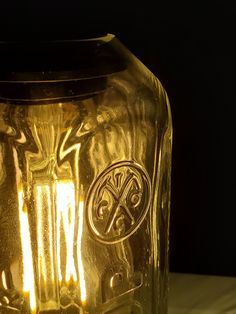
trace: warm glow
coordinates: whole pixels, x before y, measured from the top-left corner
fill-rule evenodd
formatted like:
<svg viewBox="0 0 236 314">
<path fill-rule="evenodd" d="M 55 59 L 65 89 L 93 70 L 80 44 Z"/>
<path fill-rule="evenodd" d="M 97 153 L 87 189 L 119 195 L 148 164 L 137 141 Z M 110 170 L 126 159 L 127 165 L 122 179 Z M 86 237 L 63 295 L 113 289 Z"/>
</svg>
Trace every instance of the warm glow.
<svg viewBox="0 0 236 314">
<path fill-rule="evenodd" d="M 65 285 L 69 287 L 79 285 L 81 303 L 85 304 L 87 295 L 86 288 L 84 268 L 82 254 L 82 243 L 84 216 L 84 203 L 82 197 L 83 192 L 79 190 L 79 160 L 80 144 L 76 144 L 68 149 L 64 149 L 66 141 L 71 132 L 69 128 L 63 141 L 59 154 L 61 160 L 67 155 L 74 152 L 74 164 L 75 176 L 73 179 L 65 176 L 61 179 L 36 176 L 32 185 L 32 190 L 34 202 L 34 210 L 33 221 L 29 220 L 29 214 L 24 199 L 24 194 L 21 181 L 21 174 L 17 174 L 18 186 L 19 186 L 18 193 L 20 228 L 23 260 L 23 289 L 25 298 L 29 297 L 30 313 L 34 314 L 38 311 L 54 310 L 59 308 L 60 304 L 58 290 Z M 37 245 L 32 253 L 32 248 L 30 230 L 30 221 L 35 227 L 35 233 Z M 7 286 L 5 274 L 3 274 L 2 283 Z M 33 266 L 33 252 L 34 255 L 36 270 Z M 36 298 L 35 282 L 37 286 L 37 303 Z"/>
<path fill-rule="evenodd" d="M 37 238 L 38 250 L 37 254 L 38 260 L 39 291 L 41 293 L 42 288 L 44 291 L 44 296 L 46 297 L 47 301 L 53 298 L 56 294 L 55 289 L 53 289 L 55 276 L 54 271 L 54 261 L 53 238 L 53 214 L 52 216 L 53 207 L 50 183 L 42 183 L 35 183 L 34 187 L 35 209 L 37 229 Z"/>
<path fill-rule="evenodd" d="M 67 283 L 72 279 L 75 283 L 77 280 L 77 276 L 75 266 L 74 256 L 73 252 L 75 221 L 75 191 L 73 182 L 68 180 L 69 181 L 58 181 L 56 185 L 56 196 L 57 214 L 59 226 L 57 243 L 58 245 L 58 261 L 60 282 L 62 279 L 61 267 L 60 258 L 61 260 L 60 251 L 60 226 L 62 226 L 62 230 L 64 231 L 64 235 L 66 244 L 66 275 L 65 279 Z"/>
<path fill-rule="evenodd" d="M 75 199 L 75 190 L 73 182 L 68 180 L 60 181 L 57 182 L 56 187 L 57 195 L 56 199 L 57 207 L 57 238 L 58 270 L 60 283 L 63 278 L 61 267 L 61 242 L 62 232 L 65 239 L 66 245 L 66 267 L 65 282 L 68 284 L 72 279 L 74 282 L 78 282 L 74 252 L 73 253 L 75 237 L 74 233 L 75 229 L 75 214 L 76 210 Z M 82 256 L 82 243 L 84 208 L 84 203 L 81 199 L 79 202 L 78 223 L 77 250 L 77 255 L 79 282 L 81 294 L 81 302 L 84 303 L 86 302 L 86 290 L 84 274 L 84 270 Z"/>
<path fill-rule="evenodd" d="M 79 203 L 79 226 L 78 230 L 77 247 L 77 254 L 78 264 L 79 276 L 80 280 L 79 280 L 81 295 L 81 302 L 84 303 L 86 302 L 86 288 L 84 274 L 84 270 L 82 256 L 82 242 L 83 226 L 83 222 L 84 212 L 83 214 L 84 208 L 84 202 L 81 200 Z"/>
<path fill-rule="evenodd" d="M 22 189 L 21 188 L 18 192 L 19 215 L 20 225 L 21 240 L 23 259 L 23 289 L 24 293 L 29 295 L 29 297 L 31 313 L 36 313 L 36 302 L 34 282 L 36 281 L 34 279 L 33 262 L 31 246 L 31 242 L 28 217 L 27 210 L 27 209 L 24 205 L 24 197 Z"/>
<path fill-rule="evenodd" d="M 38 269 L 40 276 L 42 276 L 44 280 L 44 283 L 47 279 L 47 271 L 46 267 L 44 242 L 43 240 L 44 236 L 43 211 L 43 199 L 42 201 L 43 195 L 47 192 L 48 188 L 49 187 L 43 186 L 36 186 L 35 189 L 36 191 L 35 196 L 36 204 L 37 224 L 37 234 L 38 254 Z M 49 192 L 48 190 L 48 194 L 49 196 Z"/>
</svg>

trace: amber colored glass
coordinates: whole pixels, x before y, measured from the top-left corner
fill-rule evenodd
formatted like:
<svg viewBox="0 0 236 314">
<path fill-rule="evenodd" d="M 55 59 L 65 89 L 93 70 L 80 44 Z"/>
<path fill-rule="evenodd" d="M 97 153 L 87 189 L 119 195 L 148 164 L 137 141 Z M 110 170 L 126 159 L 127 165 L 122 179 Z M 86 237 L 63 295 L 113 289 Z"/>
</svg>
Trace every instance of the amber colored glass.
<svg viewBox="0 0 236 314">
<path fill-rule="evenodd" d="M 101 38 L 71 42 L 56 42 L 50 46 L 49 60 L 54 55 L 62 64 L 60 71 L 47 64 L 48 70 L 44 71 L 42 59 L 32 60 L 36 63 L 35 71 L 30 63 L 21 65 L 14 71 L 6 71 L 15 64 L 5 65 L 0 78 L 0 314 L 62 313 L 74 314 L 167 314 L 169 217 L 172 128 L 170 109 L 166 93 L 157 78 L 111 34 Z M 68 66 L 62 51 L 69 47 L 74 54 L 74 69 Z M 49 46 L 48 42 L 44 48 L 44 61 Z"/>
</svg>

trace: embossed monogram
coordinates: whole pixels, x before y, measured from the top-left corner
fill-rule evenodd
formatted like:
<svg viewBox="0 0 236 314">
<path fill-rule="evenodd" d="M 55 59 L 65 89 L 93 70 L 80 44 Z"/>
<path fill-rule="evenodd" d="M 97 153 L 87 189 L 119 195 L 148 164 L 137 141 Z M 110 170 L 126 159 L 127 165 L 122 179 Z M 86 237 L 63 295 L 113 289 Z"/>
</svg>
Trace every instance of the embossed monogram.
<svg viewBox="0 0 236 314">
<path fill-rule="evenodd" d="M 149 177 L 145 169 L 139 165 L 133 162 L 126 161 L 112 165 L 103 172 L 99 176 L 92 185 L 88 194 L 87 203 L 88 221 L 92 231 L 98 240 L 107 243 L 112 243 L 119 242 L 128 237 L 136 231 L 144 219 L 150 204 L 150 195 L 151 185 Z"/>
</svg>

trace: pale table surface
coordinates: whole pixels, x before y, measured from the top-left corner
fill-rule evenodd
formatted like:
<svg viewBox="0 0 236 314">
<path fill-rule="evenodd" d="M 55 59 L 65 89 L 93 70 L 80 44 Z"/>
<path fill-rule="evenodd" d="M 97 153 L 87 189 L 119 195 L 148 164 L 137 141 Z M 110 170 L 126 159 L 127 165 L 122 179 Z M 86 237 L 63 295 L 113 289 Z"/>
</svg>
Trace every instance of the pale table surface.
<svg viewBox="0 0 236 314">
<path fill-rule="evenodd" d="M 236 278 L 234 277 L 209 276 L 201 275 L 183 274 L 171 273 L 170 278 L 169 305 L 168 314 L 236 314 Z"/>
</svg>

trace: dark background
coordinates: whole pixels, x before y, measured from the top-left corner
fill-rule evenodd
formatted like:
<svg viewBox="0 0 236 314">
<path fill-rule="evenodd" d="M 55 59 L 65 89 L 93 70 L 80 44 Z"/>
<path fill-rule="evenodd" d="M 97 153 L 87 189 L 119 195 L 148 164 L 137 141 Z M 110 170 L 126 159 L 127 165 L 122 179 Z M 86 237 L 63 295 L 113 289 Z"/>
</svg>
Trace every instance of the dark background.
<svg viewBox="0 0 236 314">
<path fill-rule="evenodd" d="M 189 2 L 187 6 L 176 1 L 172 3 L 163 3 L 147 1 L 141 3 L 128 1 L 90 1 L 90 3 L 77 0 L 61 2 L 56 1 L 40 2 L 0 2 L 0 40 L 27 38 L 68 39 L 77 38 L 86 30 L 90 33 L 113 33 L 160 79 L 168 93 L 172 110 L 174 134 L 173 151 L 170 250 L 170 271 L 236 276 L 236 251 L 235 160 L 234 156 L 235 136 L 235 102 L 233 98 L 233 44 L 235 35 L 233 31 L 233 21 L 235 14 L 232 7 L 223 3 L 211 5 Z"/>
</svg>

